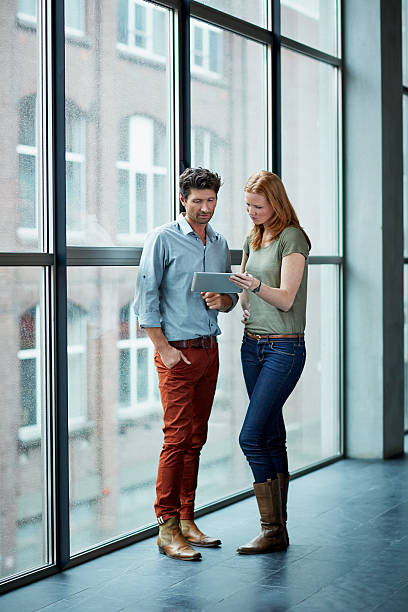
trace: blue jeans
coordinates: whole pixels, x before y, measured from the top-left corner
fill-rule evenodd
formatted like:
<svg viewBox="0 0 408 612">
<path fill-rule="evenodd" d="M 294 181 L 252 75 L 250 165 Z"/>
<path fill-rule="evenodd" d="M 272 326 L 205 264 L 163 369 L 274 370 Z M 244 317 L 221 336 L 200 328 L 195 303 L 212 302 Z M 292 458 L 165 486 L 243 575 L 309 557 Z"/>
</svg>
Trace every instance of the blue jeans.
<svg viewBox="0 0 408 612">
<path fill-rule="evenodd" d="M 268 478 L 274 479 L 278 473 L 288 474 L 288 464 L 286 446 L 286 431 L 282 412 L 284 404 L 296 385 L 304 368 L 306 353 L 304 338 L 266 339 L 256 340 L 244 335 L 241 350 L 241 358 L 244 378 L 250 401 L 239 439 L 240 446 L 250 465 L 256 483 L 266 482 Z"/>
</svg>

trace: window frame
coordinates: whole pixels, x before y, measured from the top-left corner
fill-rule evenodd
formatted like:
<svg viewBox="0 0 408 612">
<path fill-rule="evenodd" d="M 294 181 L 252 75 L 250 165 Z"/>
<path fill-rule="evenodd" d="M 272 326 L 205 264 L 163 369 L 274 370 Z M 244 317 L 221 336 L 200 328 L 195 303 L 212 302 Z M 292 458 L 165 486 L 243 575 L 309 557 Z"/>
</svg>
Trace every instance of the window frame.
<svg viewBox="0 0 408 612">
<path fill-rule="evenodd" d="M 46 330 L 52 337 L 47 354 L 51 370 L 48 378 L 51 412 L 50 436 L 45 440 L 50 443 L 50 465 L 53 481 L 53 488 L 49 500 L 52 516 L 49 526 L 55 553 L 51 553 L 48 566 L 35 569 L 29 574 L 15 576 L 0 586 L 0 592 L 67 568 L 153 534 L 157 527 L 152 526 L 138 533 L 127 534 L 93 549 L 71 557 L 69 537 L 68 444 L 66 341 L 67 302 L 66 297 L 66 272 L 69 266 L 79 265 L 88 266 L 135 266 L 140 262 L 141 248 L 132 246 L 128 248 L 67 247 L 65 239 L 65 136 L 63 127 L 65 115 L 65 46 L 64 15 L 60 4 L 45 0 L 40 4 L 43 8 L 38 20 L 41 37 L 42 69 L 40 78 L 43 95 L 41 101 L 44 113 L 44 125 L 39 126 L 44 143 L 49 143 L 42 176 L 50 197 L 50 208 L 54 213 L 54 224 L 49 224 L 45 238 L 47 252 L 0 254 L 0 265 L 43 265 L 50 280 L 49 302 L 53 307 L 46 312 Z M 182 3 L 178 0 L 160 0 L 160 5 L 174 11 L 170 24 L 171 42 L 175 49 L 170 53 L 171 75 L 174 80 L 170 112 L 175 132 L 171 144 L 170 167 L 172 186 L 179 171 L 191 162 L 190 111 L 191 96 L 189 88 L 190 77 L 198 78 L 193 69 L 189 75 L 190 53 L 188 25 L 190 17 L 267 45 L 268 49 L 267 81 L 268 85 L 268 135 L 270 142 L 269 168 L 276 172 L 280 169 L 279 44 L 336 66 L 341 74 L 342 62 L 340 58 L 328 55 L 280 36 L 278 13 L 279 0 L 268 0 L 270 12 L 268 27 L 260 27 L 194 1 Z M 218 500 L 199 510 L 199 515 L 250 496 L 250 491 L 243 491 L 223 500 Z M 330 263 L 338 266 L 340 279 L 342 274 L 343 256 L 311 257 L 310 264 Z M 241 251 L 235 250 L 231 252 L 233 265 L 239 264 Z M 342 444 L 340 439 L 340 455 L 321 462 L 326 465 L 341 458 Z M 320 464 L 305 467 L 298 475 L 317 468 Z M 177 215 L 178 209 L 176 203 L 173 212 Z M 342 420 L 342 405 L 338 409 Z M 128 45 L 122 45 L 129 54 Z"/>
</svg>

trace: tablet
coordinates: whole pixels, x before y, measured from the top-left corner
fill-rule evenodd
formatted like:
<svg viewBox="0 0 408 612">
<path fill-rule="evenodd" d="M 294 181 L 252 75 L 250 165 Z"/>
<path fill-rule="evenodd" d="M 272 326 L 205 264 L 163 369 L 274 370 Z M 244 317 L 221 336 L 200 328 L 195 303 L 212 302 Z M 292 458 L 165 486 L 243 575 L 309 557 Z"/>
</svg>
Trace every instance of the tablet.
<svg viewBox="0 0 408 612">
<path fill-rule="evenodd" d="M 200 272 L 194 272 L 191 288 L 191 292 L 206 292 L 225 293 L 238 293 L 242 292 L 242 289 L 233 284 L 229 279 L 232 273 Z"/>
</svg>

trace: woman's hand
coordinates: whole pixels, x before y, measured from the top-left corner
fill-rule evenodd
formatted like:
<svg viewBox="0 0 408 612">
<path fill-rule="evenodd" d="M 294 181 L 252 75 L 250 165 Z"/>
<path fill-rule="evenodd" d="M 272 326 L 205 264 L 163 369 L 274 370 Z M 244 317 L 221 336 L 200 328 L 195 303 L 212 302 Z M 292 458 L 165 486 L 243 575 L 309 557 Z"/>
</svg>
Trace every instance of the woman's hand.
<svg viewBox="0 0 408 612">
<path fill-rule="evenodd" d="M 258 286 L 260 281 L 247 272 L 242 273 L 237 273 L 230 276 L 229 278 L 232 283 L 244 290 L 251 291 Z"/>
<path fill-rule="evenodd" d="M 244 324 L 246 323 L 250 315 L 250 313 L 248 309 L 244 309 L 243 312 L 243 319 L 240 321 Z"/>
</svg>

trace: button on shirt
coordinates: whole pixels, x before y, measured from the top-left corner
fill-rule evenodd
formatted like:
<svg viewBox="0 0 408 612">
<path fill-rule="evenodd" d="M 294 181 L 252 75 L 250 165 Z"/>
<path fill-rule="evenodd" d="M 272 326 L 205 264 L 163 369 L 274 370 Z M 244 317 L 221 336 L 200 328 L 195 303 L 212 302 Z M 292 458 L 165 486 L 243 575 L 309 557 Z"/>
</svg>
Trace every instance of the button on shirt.
<svg viewBox="0 0 408 612">
<path fill-rule="evenodd" d="M 207 223 L 206 230 L 206 246 L 181 213 L 177 220 L 162 226 L 149 233 L 145 242 L 137 279 L 134 306 L 135 312 L 141 327 L 161 327 L 166 338 L 170 341 L 191 339 L 202 336 L 217 335 L 221 333 L 217 323 L 218 311 L 208 309 L 199 292 L 190 292 L 194 272 L 204 271 L 211 272 L 231 272 L 230 255 L 226 240 Z M 238 298 L 236 294 L 231 294 L 234 308 Z"/>
</svg>

